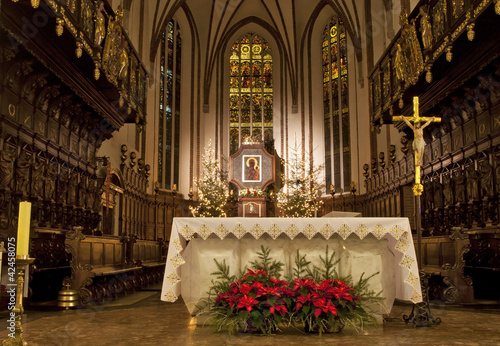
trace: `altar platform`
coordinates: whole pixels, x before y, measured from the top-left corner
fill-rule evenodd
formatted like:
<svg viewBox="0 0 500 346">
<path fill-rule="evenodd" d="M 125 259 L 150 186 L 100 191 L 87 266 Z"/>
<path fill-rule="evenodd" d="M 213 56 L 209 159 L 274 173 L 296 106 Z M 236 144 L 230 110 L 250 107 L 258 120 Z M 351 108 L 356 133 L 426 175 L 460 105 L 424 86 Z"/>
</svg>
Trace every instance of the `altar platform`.
<svg viewBox="0 0 500 346">
<path fill-rule="evenodd" d="M 162 301 L 175 302 L 181 294 L 190 314 L 198 300 L 205 296 L 214 277 L 209 274 L 217 270 L 214 259 L 228 263 L 232 274 L 238 273 L 250 262 L 255 259 L 262 245 L 271 248 L 271 256 L 285 264 L 284 275 L 288 275 L 292 271 L 297 250 L 314 264 L 319 264 L 319 255 L 324 257 L 326 246 L 340 259 L 337 270 L 341 276 L 351 275 L 356 282 L 363 273 L 367 276 L 379 272 L 370 281 L 370 287 L 376 291 L 382 291 L 385 302 L 378 312 L 382 314 L 390 311 L 395 299 L 415 303 L 422 302 L 422 297 L 416 257 L 410 225 L 407 218 L 357 218 L 174 218 L 161 296 Z"/>
</svg>

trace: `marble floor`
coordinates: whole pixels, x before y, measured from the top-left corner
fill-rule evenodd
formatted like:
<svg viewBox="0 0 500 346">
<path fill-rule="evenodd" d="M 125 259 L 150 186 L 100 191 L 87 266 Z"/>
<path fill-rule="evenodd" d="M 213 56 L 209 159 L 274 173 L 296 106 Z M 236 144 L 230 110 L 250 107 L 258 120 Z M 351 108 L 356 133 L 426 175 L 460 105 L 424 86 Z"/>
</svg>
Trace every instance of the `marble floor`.
<svg viewBox="0 0 500 346">
<path fill-rule="evenodd" d="M 199 326 L 189 314 L 181 299 L 174 303 L 160 302 L 160 291 L 155 288 L 134 293 L 106 304 L 96 305 L 86 309 L 60 310 L 50 306 L 27 307 L 23 320 L 24 336 L 29 345 L 166 345 L 170 346 L 197 345 L 325 345 L 333 344 L 340 345 L 500 345 L 500 309 L 497 304 L 453 307 L 433 305 L 431 309 L 433 316 L 441 318 L 442 322 L 439 326 L 416 328 L 403 322 L 402 317 L 411 313 L 411 305 L 396 303 L 391 313 L 379 327 L 368 329 L 363 335 L 347 328 L 340 334 L 307 335 L 293 329 L 286 329 L 281 333 L 270 336 L 261 336 L 244 334 L 228 335 L 224 333 L 212 333 L 209 327 Z M 1 336 L 3 340 L 7 337 L 6 325 L 8 316 L 5 311 L 0 313 L 2 331 Z"/>
</svg>

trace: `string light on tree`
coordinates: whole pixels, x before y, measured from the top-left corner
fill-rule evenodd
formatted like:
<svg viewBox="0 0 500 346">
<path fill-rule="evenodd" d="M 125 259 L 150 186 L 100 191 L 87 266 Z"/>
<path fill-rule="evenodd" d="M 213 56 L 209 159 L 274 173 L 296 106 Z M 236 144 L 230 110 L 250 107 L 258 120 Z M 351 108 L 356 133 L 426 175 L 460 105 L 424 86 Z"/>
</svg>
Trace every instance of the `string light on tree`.
<svg viewBox="0 0 500 346">
<path fill-rule="evenodd" d="M 198 189 L 198 206 L 189 208 L 193 216 L 198 217 L 226 217 L 226 214 L 224 210 L 228 195 L 228 185 L 221 167 L 219 160 L 216 159 L 215 151 L 210 140 L 208 145 L 205 149 L 205 153 L 202 158 L 202 175 L 196 180 L 195 185 Z"/>
<path fill-rule="evenodd" d="M 277 205 L 286 217 L 313 217 L 321 207 L 323 202 L 316 197 L 321 194 L 324 187 L 320 182 L 320 178 L 323 168 L 322 166 L 314 166 L 307 156 L 302 160 L 300 151 L 298 147 L 297 141 L 295 141 L 295 147 L 291 149 L 291 160 L 283 163 L 288 169 L 288 176 L 282 175 L 283 188 L 277 193 Z"/>
</svg>

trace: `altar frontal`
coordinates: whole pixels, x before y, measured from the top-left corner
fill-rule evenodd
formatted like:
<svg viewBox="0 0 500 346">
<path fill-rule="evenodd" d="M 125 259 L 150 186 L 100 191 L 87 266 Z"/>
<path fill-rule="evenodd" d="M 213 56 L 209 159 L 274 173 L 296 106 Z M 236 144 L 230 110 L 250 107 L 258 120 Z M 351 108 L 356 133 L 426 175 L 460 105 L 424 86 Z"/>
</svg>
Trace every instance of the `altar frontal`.
<svg viewBox="0 0 500 346">
<path fill-rule="evenodd" d="M 181 294 L 189 312 L 193 312 L 195 306 L 206 294 L 213 277 L 209 274 L 216 271 L 215 259 L 221 263 L 224 259 L 229 266 L 232 274 L 237 273 L 255 259 L 257 253 L 262 245 L 270 248 L 272 257 L 284 263 L 284 276 L 291 274 L 296 253 L 307 254 L 309 260 L 314 263 L 319 261 L 319 256 L 324 256 L 326 245 L 340 260 L 337 270 L 341 276 L 351 275 L 356 282 L 362 274 L 369 275 L 380 272 L 369 281 L 372 290 L 381 291 L 385 301 L 379 308 L 379 314 L 387 313 L 392 307 L 395 298 L 416 303 L 423 301 L 417 264 L 410 225 L 407 218 L 268 218 L 251 219 L 245 218 L 174 218 L 163 285 L 161 299 L 168 302 L 174 302 Z M 190 242 L 186 248 L 186 240 Z"/>
</svg>

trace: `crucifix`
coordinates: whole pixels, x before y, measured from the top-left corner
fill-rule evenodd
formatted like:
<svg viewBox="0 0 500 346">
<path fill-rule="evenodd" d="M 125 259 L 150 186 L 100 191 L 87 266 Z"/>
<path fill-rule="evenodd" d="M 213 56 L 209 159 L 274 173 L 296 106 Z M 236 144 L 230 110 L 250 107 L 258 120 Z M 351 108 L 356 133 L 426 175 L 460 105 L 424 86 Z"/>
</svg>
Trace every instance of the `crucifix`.
<svg viewBox="0 0 500 346">
<path fill-rule="evenodd" d="M 413 147 L 415 162 L 415 183 L 412 189 L 415 199 L 415 216 L 417 235 L 417 254 L 418 266 L 422 283 L 423 302 L 417 304 L 417 311 L 414 315 L 414 309 L 407 321 L 411 321 L 416 327 L 425 326 L 436 325 L 440 323 L 441 319 L 434 319 L 430 313 L 427 294 L 428 286 L 428 274 L 422 272 L 422 254 L 421 250 L 422 242 L 421 217 L 421 196 L 424 189 L 420 181 L 421 175 L 421 168 L 425 143 L 423 135 L 423 129 L 433 122 L 440 122 L 442 118 L 434 117 L 419 117 L 419 97 L 413 97 L 413 116 L 409 117 L 401 116 L 393 116 L 393 122 L 398 121 L 404 121 L 414 133 Z"/>
<path fill-rule="evenodd" d="M 393 116 L 393 121 L 404 121 L 414 133 L 413 147 L 415 162 L 415 184 L 413 187 L 414 196 L 420 196 L 423 191 L 423 186 L 420 182 L 420 168 L 422 164 L 423 153 L 425 145 L 425 141 L 423 137 L 423 129 L 433 122 L 441 122 L 441 118 L 435 117 L 419 117 L 419 99 L 417 95 L 413 99 L 413 117 Z"/>
</svg>

